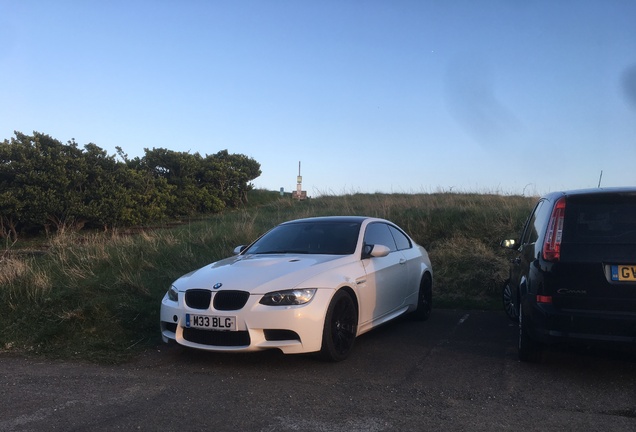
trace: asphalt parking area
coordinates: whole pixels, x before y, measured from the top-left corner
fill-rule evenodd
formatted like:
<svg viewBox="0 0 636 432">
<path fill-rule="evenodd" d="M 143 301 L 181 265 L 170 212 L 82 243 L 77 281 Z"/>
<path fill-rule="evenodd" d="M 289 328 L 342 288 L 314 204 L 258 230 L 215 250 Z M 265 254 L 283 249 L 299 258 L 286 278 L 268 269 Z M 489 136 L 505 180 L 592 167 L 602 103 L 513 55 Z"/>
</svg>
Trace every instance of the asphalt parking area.
<svg viewBox="0 0 636 432">
<path fill-rule="evenodd" d="M 456 430 L 487 431 L 516 429 L 535 430 L 636 430 L 636 359 L 632 353 L 562 349 L 548 352 L 542 364 L 519 363 L 515 347 L 517 330 L 501 312 L 435 310 L 430 320 L 424 323 L 403 319 L 359 337 L 351 357 L 342 363 L 325 363 L 312 356 L 286 356 L 275 351 L 247 354 L 220 354 L 195 351 L 176 346 L 159 346 L 131 363 L 115 366 L 27 359 L 0 354 L 0 431 L 90 430 L 95 431 L 129 430 L 196 431 L 318 431 L 322 432 Z"/>
</svg>

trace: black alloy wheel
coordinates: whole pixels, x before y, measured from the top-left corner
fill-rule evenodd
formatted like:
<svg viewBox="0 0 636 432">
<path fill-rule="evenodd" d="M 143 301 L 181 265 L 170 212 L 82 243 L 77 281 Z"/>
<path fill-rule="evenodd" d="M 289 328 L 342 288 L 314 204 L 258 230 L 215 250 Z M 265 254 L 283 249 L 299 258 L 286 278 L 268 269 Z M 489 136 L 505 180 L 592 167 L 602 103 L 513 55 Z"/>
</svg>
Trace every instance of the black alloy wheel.
<svg viewBox="0 0 636 432">
<path fill-rule="evenodd" d="M 320 354 L 323 359 L 331 361 L 341 361 L 347 358 L 352 350 L 357 332 L 358 314 L 354 301 L 349 293 L 341 289 L 334 295 L 328 308 L 323 329 L 322 348 Z"/>
<path fill-rule="evenodd" d="M 429 319 L 432 311 L 432 281 L 430 275 L 426 274 L 422 278 L 419 289 L 418 298 L 418 304 L 416 309 L 413 313 L 413 317 L 419 321 L 425 321 Z"/>
</svg>

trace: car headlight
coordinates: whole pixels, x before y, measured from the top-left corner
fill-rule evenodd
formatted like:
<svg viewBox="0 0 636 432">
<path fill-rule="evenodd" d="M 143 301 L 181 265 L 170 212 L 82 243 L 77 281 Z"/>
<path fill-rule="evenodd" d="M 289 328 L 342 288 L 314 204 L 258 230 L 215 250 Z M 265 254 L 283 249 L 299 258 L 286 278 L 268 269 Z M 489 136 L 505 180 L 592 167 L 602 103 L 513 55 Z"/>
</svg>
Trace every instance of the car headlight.
<svg viewBox="0 0 636 432">
<path fill-rule="evenodd" d="M 309 302 L 313 297 L 317 289 L 293 289 L 291 290 L 286 290 L 271 292 L 264 295 L 260 301 L 260 304 L 273 306 L 301 305 Z"/>
<path fill-rule="evenodd" d="M 177 302 L 178 300 L 178 290 L 173 286 L 171 286 L 167 293 L 168 295 L 168 299 L 172 301 Z"/>
</svg>

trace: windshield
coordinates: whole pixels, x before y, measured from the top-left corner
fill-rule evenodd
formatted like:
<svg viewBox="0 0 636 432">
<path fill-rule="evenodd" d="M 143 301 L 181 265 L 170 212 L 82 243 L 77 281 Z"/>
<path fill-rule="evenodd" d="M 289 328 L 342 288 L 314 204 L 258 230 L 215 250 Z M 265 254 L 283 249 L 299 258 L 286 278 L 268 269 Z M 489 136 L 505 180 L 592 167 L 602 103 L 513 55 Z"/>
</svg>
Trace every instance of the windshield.
<svg viewBox="0 0 636 432">
<path fill-rule="evenodd" d="M 346 255 L 354 253 L 357 243 L 360 226 L 359 222 L 349 222 L 324 221 L 320 222 L 298 222 L 279 225 L 267 233 L 246 250 L 244 254 L 283 254 L 287 253 L 302 254 L 317 254 Z"/>
</svg>

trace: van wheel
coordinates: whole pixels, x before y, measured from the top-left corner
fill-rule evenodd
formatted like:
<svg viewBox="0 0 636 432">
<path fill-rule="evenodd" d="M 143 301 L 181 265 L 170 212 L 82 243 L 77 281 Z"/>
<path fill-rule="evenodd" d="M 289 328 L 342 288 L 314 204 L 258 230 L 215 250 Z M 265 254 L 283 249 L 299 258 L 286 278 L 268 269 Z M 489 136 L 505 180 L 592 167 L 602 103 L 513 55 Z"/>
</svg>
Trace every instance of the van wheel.
<svg viewBox="0 0 636 432">
<path fill-rule="evenodd" d="M 508 317 L 513 321 L 518 322 L 519 318 L 519 306 L 517 301 L 516 303 L 513 295 L 513 291 L 510 285 L 510 280 L 508 279 L 504 284 L 502 291 L 502 301 L 504 309 Z"/>
<path fill-rule="evenodd" d="M 529 325 L 527 321 L 523 319 L 523 312 L 520 305 L 519 312 L 519 332 L 518 355 L 520 361 L 535 363 L 540 362 L 542 356 L 543 348 L 542 344 L 532 338 L 529 334 L 528 329 Z"/>
</svg>

